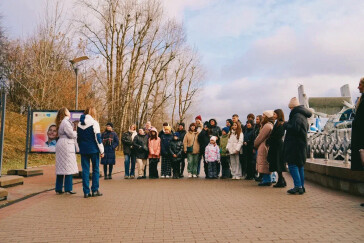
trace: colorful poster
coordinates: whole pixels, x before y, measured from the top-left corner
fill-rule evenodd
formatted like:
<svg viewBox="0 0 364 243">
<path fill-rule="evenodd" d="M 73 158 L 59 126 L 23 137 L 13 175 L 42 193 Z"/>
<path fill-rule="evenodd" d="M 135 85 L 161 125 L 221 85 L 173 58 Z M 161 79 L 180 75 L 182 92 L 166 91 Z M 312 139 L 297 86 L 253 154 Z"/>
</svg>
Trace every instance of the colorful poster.
<svg viewBox="0 0 364 243">
<path fill-rule="evenodd" d="M 57 133 L 56 129 L 55 120 L 57 115 L 57 111 L 32 111 L 31 145 L 30 152 L 43 153 L 54 153 L 57 141 Z M 79 122 L 80 117 L 83 113 L 82 111 L 71 111 L 71 122 Z"/>
</svg>

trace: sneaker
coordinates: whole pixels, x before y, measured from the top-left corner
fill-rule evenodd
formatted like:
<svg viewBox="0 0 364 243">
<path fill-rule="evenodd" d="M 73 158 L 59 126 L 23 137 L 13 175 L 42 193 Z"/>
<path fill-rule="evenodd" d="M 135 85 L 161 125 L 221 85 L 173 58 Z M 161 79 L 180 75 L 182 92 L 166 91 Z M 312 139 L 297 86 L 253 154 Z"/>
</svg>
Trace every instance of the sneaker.
<svg viewBox="0 0 364 243">
<path fill-rule="evenodd" d="M 235 177 L 236 180 L 240 180 L 241 178 L 238 176 Z"/>
<path fill-rule="evenodd" d="M 136 177 L 133 175 L 132 175 L 128 178 L 133 179 Z"/>
<path fill-rule="evenodd" d="M 127 176 L 124 176 L 124 179 L 129 179 L 131 177 Z"/>
<path fill-rule="evenodd" d="M 164 177 L 168 179 L 171 177 L 168 175 L 166 176 Z"/>
<path fill-rule="evenodd" d="M 197 175 L 193 175 L 193 178 L 197 178 Z"/>
<path fill-rule="evenodd" d="M 166 178 L 166 176 L 162 175 L 161 177 L 162 179 Z"/>
<path fill-rule="evenodd" d="M 192 174 L 190 172 L 188 175 L 188 178 L 192 178 Z"/>
<path fill-rule="evenodd" d="M 304 193 L 303 188 L 299 188 L 295 187 L 296 188 L 293 188 L 287 191 L 287 193 L 288 193 L 293 195 L 298 193 L 298 194 L 302 195 Z"/>
</svg>

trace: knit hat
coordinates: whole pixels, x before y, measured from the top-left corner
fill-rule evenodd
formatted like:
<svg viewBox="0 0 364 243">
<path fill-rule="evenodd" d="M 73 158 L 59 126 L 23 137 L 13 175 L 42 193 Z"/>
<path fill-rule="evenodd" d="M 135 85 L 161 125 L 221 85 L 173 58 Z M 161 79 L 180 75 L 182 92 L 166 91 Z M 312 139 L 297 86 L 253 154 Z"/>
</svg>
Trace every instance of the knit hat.
<svg viewBox="0 0 364 243">
<path fill-rule="evenodd" d="M 210 142 L 212 140 L 216 142 L 217 138 L 216 136 L 212 136 L 210 139 Z"/>
<path fill-rule="evenodd" d="M 113 129 L 113 123 L 109 122 L 105 125 L 107 126 L 111 126 Z"/>
<path fill-rule="evenodd" d="M 273 118 L 274 112 L 273 110 L 266 110 L 268 111 L 264 111 L 263 113 L 266 117 L 271 118 Z"/>
<path fill-rule="evenodd" d="M 295 97 L 293 97 L 290 101 L 288 107 L 290 108 L 294 108 L 298 106 L 300 106 L 300 104 L 297 98 Z"/>
<path fill-rule="evenodd" d="M 169 126 L 165 126 L 164 129 L 165 131 L 169 130 L 167 131 L 171 131 L 171 127 Z"/>
<path fill-rule="evenodd" d="M 202 119 L 201 115 L 198 115 L 195 119 L 195 120 L 199 120 L 202 121 Z"/>
<path fill-rule="evenodd" d="M 180 133 L 178 132 L 176 132 L 172 135 L 178 137 L 180 136 Z"/>
<path fill-rule="evenodd" d="M 205 126 L 209 127 L 209 122 L 207 121 L 205 122 L 204 123 L 204 128 Z"/>
<path fill-rule="evenodd" d="M 225 127 L 221 130 L 224 131 L 225 131 L 226 134 L 228 134 L 230 130 L 229 127 Z"/>
</svg>

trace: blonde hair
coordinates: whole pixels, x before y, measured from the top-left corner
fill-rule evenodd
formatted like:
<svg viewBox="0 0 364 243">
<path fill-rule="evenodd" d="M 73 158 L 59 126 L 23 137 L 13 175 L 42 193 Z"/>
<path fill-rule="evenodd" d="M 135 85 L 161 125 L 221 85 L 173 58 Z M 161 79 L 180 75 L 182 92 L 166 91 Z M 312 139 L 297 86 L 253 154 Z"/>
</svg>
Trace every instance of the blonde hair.
<svg viewBox="0 0 364 243">
<path fill-rule="evenodd" d="M 93 106 L 89 106 L 91 107 L 88 107 L 85 109 L 84 114 L 87 114 L 94 118 L 96 121 L 97 119 L 97 112 L 95 107 Z"/>
<path fill-rule="evenodd" d="M 57 135 L 58 137 L 58 133 L 59 127 L 62 121 L 66 116 L 66 111 L 69 110 L 65 107 L 63 107 L 60 109 L 59 110 L 57 114 L 55 122 L 56 124 Z"/>
<path fill-rule="evenodd" d="M 360 83 L 364 85 L 364 77 L 360 79 Z"/>
</svg>

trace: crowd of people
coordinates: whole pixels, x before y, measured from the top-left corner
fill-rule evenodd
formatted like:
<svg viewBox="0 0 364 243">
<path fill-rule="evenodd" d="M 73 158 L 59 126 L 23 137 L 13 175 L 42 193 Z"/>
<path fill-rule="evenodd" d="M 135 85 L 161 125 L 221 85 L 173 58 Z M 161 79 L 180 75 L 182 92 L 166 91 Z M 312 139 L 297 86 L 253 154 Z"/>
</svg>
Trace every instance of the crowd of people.
<svg viewBox="0 0 364 243">
<path fill-rule="evenodd" d="M 299 100 L 295 97 L 290 100 L 289 105 L 291 111 L 287 122 L 283 111 L 280 109 L 264 111 L 262 115 L 249 114 L 244 125 L 239 119 L 238 115 L 234 114 L 231 119 L 227 119 L 224 127 L 220 128 L 214 118 L 204 123 L 200 115 L 195 118 L 195 122 L 191 123 L 186 131 L 184 123 L 179 123 L 175 132 L 168 123 L 163 123 L 163 128 L 160 132 L 149 122 L 137 130 L 135 123 L 129 127 L 129 131 L 123 133 L 121 139 L 125 161 L 125 179 L 134 179 L 137 164 L 137 179 L 144 179 L 148 177 L 146 169 L 149 162 L 149 179 L 166 178 L 176 179 L 184 177 L 185 166 L 187 161 L 188 178 L 195 178 L 200 176 L 201 165 L 203 165 L 206 179 L 210 179 L 257 180 L 259 186 L 272 186 L 282 188 L 288 186 L 283 174 L 288 168 L 293 180 L 294 187 L 288 190 L 288 194 L 302 194 L 306 192 L 304 185 L 304 166 L 307 156 L 307 135 L 309 128 L 308 118 L 312 116 L 312 112 L 300 105 Z M 59 110 L 56 121 L 56 125 L 59 139 L 56 146 L 56 192 L 62 194 L 63 183 L 66 192 L 72 194 L 72 175 L 78 172 L 75 152 L 78 151 L 81 155 L 83 186 L 84 197 L 101 196 L 99 189 L 99 157 L 104 167 L 105 180 L 112 179 L 112 171 L 115 164 L 115 150 L 119 145 L 118 135 L 113 130 L 113 123 L 107 123 L 105 132 L 101 134 L 99 123 L 95 120 L 96 114 L 95 108 L 89 106 L 81 117 L 78 125 L 72 123 L 69 119 L 70 113 L 65 107 Z M 89 184 L 90 162 L 92 163 L 92 186 L 90 191 Z M 353 145 L 362 148 L 362 144 L 356 145 L 358 139 L 354 133 Z M 360 82 L 359 89 L 363 94 L 364 78 Z M 356 111 L 360 113 L 361 107 L 361 98 L 357 105 Z M 362 168 L 357 161 L 351 161 L 356 166 Z M 359 129 L 355 120 L 353 129 Z M 160 173 L 158 169 L 158 165 L 161 160 Z M 359 160 L 359 149 L 358 156 L 353 158 Z"/>
</svg>

